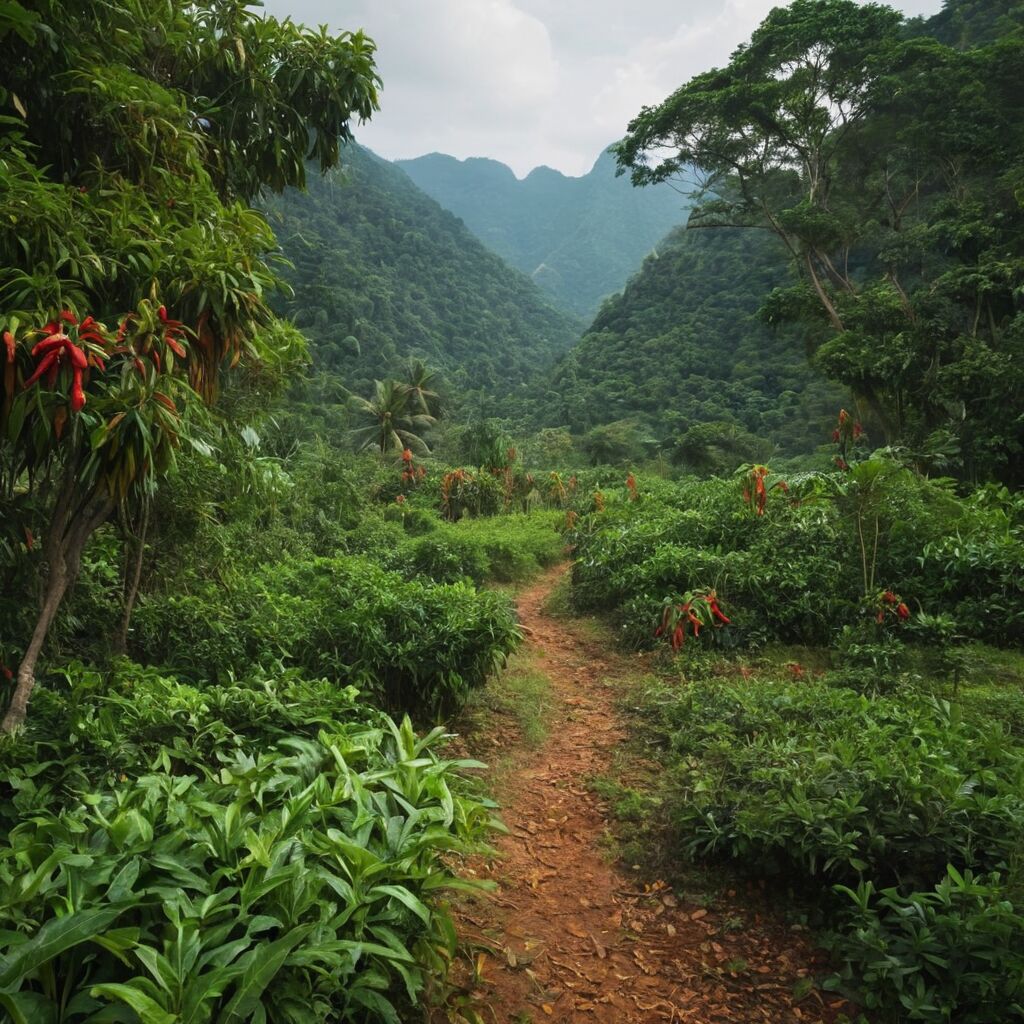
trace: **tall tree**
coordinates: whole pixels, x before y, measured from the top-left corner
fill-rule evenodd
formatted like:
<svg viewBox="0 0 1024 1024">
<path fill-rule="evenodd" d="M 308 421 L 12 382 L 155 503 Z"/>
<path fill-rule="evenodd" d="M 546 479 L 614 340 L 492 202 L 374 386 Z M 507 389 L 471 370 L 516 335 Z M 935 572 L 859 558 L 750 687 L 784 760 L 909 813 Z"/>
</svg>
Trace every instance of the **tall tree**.
<svg viewBox="0 0 1024 1024">
<path fill-rule="evenodd" d="M 39 656 L 62 599 L 78 573 L 85 543 L 118 505 L 149 495 L 174 464 L 174 449 L 189 432 L 228 371 L 281 370 L 301 358 L 305 348 L 297 331 L 273 316 L 263 298 L 278 283 L 272 261 L 276 243 L 263 217 L 248 206 L 262 189 L 304 184 L 307 156 L 327 167 L 336 162 L 351 119 L 369 117 L 378 104 L 372 42 L 361 34 L 330 35 L 262 16 L 248 0 L 130 0 L 124 3 L 11 0 L 0 6 L 0 37 L 5 41 L 5 64 L 0 86 L 0 176 L 0 320 L 4 365 L 0 395 L 0 488 L 6 517 L 20 494 L 25 526 L 43 524 L 40 558 L 41 610 L 19 664 L 17 684 L 2 726 L 8 732 L 23 722 Z"/>
<path fill-rule="evenodd" d="M 430 453 L 422 434 L 436 422 L 435 417 L 427 413 L 418 412 L 413 402 L 413 393 L 407 384 L 394 380 L 374 381 L 374 393 L 369 399 L 354 395 L 352 402 L 354 411 L 363 424 L 353 432 L 359 449 L 375 447 L 383 455 L 396 450 L 408 449 L 422 453 Z"/>
<path fill-rule="evenodd" d="M 1024 277 L 1021 206 L 1015 195 L 1024 162 L 1024 122 L 1017 93 L 1024 68 L 1022 37 L 1018 32 L 984 48 L 958 52 L 927 37 L 907 38 L 898 13 L 884 6 L 841 0 L 797 0 L 773 11 L 726 67 L 697 76 L 657 107 L 643 109 L 616 150 L 620 165 L 640 185 L 699 169 L 698 205 L 691 227 L 748 226 L 770 229 L 785 243 L 802 280 L 798 287 L 774 291 L 761 312 L 769 322 L 800 321 L 819 363 L 831 377 L 851 387 L 891 442 L 920 442 L 938 433 L 958 435 L 967 476 L 995 474 L 1011 482 L 1024 478 L 1024 422 L 993 424 L 989 410 L 995 406 L 1020 408 L 1024 382 L 1019 366 L 1024 329 L 1016 296 Z"/>
</svg>

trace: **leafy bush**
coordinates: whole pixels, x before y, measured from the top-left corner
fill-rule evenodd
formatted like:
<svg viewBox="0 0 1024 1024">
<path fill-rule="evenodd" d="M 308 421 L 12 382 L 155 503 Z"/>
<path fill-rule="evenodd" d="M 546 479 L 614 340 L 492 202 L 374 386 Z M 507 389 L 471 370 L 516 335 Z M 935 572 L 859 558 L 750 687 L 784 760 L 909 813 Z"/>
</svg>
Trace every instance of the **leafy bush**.
<svg viewBox="0 0 1024 1024">
<path fill-rule="evenodd" d="M 747 870 L 788 875 L 806 891 L 809 880 L 820 889 L 835 929 L 830 946 L 845 966 L 838 980 L 868 1006 L 894 1011 L 900 1020 L 979 1022 L 1020 1018 L 1024 932 L 1019 886 L 1024 833 L 1024 751 L 998 719 L 960 710 L 923 692 L 869 697 L 842 687 L 841 675 L 815 682 L 696 682 L 682 692 L 652 688 L 645 705 L 665 748 L 668 819 L 679 850 L 689 857 L 725 857 Z"/>
<path fill-rule="evenodd" d="M 415 1001 L 442 950 L 452 951 L 451 921 L 423 900 L 454 881 L 438 860 L 439 851 L 468 851 L 480 841 L 489 823 L 486 808 L 453 795 L 447 783 L 455 765 L 437 760 L 431 749 L 438 734 L 417 741 L 407 723 L 402 728 L 324 733 L 318 741 L 294 738 L 264 752 L 239 753 L 198 776 L 156 772 L 113 790 L 92 793 L 80 806 L 58 813 L 39 812 L 13 829 L 0 850 L 0 919 L 3 923 L 0 1001 L 15 1019 L 41 1020 L 63 1008 L 62 1021 L 85 1021 L 109 1002 L 124 1008 L 114 1019 L 172 1020 L 365 1021 L 397 1021 L 396 999 Z"/>
<path fill-rule="evenodd" d="M 471 688 L 480 685 L 515 647 L 519 636 L 511 603 L 501 594 L 477 591 L 469 584 L 438 585 L 420 579 L 408 580 L 357 556 L 291 562 L 240 575 L 223 587 L 208 583 L 189 594 L 148 595 L 140 601 L 136 617 L 135 644 L 152 661 L 193 679 L 230 677 L 274 658 L 310 674 L 354 685 L 384 708 L 410 710 L 437 710 L 458 706 Z"/>
<path fill-rule="evenodd" d="M 428 979 L 441 975 L 455 943 L 452 923 L 436 899 L 441 890 L 462 884 L 450 874 L 451 857 L 480 849 L 493 824 L 489 805 L 464 796 L 460 773 L 474 762 L 441 760 L 442 729 L 418 739 L 410 727 L 355 705 L 355 693 L 285 672 L 205 690 L 123 662 L 109 681 L 84 666 L 71 666 L 57 689 L 42 689 L 26 734 L 0 740 L 0 819 L 11 826 L 0 846 L 0 1004 L 14 1021 L 217 1021 L 261 1019 L 274 1024 L 337 1021 L 396 1024 L 400 1009 L 415 1002 Z"/>
<path fill-rule="evenodd" d="M 649 643 L 664 599 L 704 587 L 714 587 L 729 611 L 735 637 L 750 644 L 768 640 L 826 645 L 842 627 L 863 621 L 864 573 L 870 566 L 874 517 L 867 519 L 867 567 L 859 543 L 857 492 L 843 475 L 807 474 L 791 478 L 789 496 L 773 492 L 763 516 L 752 515 L 743 505 L 738 483 L 724 480 L 668 482 L 643 478 L 638 501 L 630 501 L 622 488 L 604 495 L 605 510 L 579 509 L 584 515 L 571 536 L 577 555 L 572 577 L 573 602 L 578 609 L 612 611 L 620 621 L 624 640 L 637 646 Z M 879 538 L 874 578 L 877 585 L 898 587 L 914 610 L 952 616 L 965 636 L 1005 643 L 1021 637 L 1024 623 L 1024 519 L 1014 499 L 981 491 L 969 499 L 958 499 L 950 490 L 879 461 L 889 471 L 878 476 L 885 500 L 878 502 Z"/>
<path fill-rule="evenodd" d="M 1007 744 L 1005 732 L 996 722 L 967 720 L 945 701 L 910 693 L 872 699 L 851 691 L 804 682 L 797 685 L 747 682 L 742 685 L 696 685 L 664 712 L 672 752 L 679 758 L 675 781 L 679 797 L 673 816 L 691 854 L 724 853 L 738 861 L 756 854 L 759 863 L 849 882 L 867 872 L 875 881 L 928 884 L 950 863 L 991 871 L 1006 863 L 1024 839 L 1024 751 Z"/>
<path fill-rule="evenodd" d="M 401 560 L 412 573 L 422 575 L 437 582 L 448 583 L 468 578 L 477 583 L 483 582 L 489 574 L 490 562 L 483 548 L 474 538 L 458 535 L 446 530 L 423 537 L 408 545 Z"/>
<path fill-rule="evenodd" d="M 893 1009 L 901 1020 L 974 1024 L 1024 1019 L 1024 917 L 1006 898 L 1003 882 L 999 874 L 975 876 L 968 870 L 961 873 L 951 865 L 933 891 L 904 894 L 894 887 L 876 894 L 871 882 L 862 883 L 856 890 L 841 887 L 853 906 L 841 915 L 842 931 L 831 940 L 832 949 L 845 965 L 832 986 L 852 985 L 865 1008 Z"/>
</svg>

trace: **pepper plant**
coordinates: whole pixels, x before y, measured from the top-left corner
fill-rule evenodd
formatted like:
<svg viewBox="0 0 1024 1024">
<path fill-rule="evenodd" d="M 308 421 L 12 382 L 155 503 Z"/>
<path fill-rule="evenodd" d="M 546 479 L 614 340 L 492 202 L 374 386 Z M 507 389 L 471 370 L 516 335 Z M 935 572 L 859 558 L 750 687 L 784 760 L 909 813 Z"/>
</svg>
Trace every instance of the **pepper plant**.
<svg viewBox="0 0 1024 1024">
<path fill-rule="evenodd" d="M 264 298 L 277 284 L 274 237 L 263 217 L 248 205 L 264 190 L 303 185 L 309 157 L 326 169 L 337 162 L 352 118 L 368 118 L 378 105 L 373 43 L 360 33 L 335 35 L 260 16 L 248 0 L 191 4 L 178 0 L 130 0 L 124 3 L 15 0 L 0 7 L 0 35 L 6 45 L 4 78 L 0 90 L 0 291 L 0 501 L 24 530 L 38 528 L 40 611 L 20 659 L 17 684 L 1 728 L 9 732 L 23 722 L 40 652 L 62 599 L 78 573 L 84 544 L 117 507 L 146 498 L 174 466 L 174 452 L 216 397 L 225 374 L 260 371 L 278 376 L 305 356 L 299 332 L 274 318 Z M 5 551 L 10 558 L 28 558 L 31 532 L 22 546 L 5 528 Z"/>
</svg>

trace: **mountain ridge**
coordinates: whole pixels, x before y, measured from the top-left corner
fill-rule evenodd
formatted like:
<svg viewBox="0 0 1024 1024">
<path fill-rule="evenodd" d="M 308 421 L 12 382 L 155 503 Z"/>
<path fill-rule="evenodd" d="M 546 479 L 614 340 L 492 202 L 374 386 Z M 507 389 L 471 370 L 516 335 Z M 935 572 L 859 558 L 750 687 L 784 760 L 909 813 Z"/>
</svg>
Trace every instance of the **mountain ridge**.
<svg viewBox="0 0 1024 1024">
<path fill-rule="evenodd" d="M 513 266 L 532 277 L 563 310 L 589 321 L 597 312 L 603 299 L 619 291 L 658 241 L 674 227 L 685 222 L 688 211 L 687 200 L 668 185 L 635 190 L 627 178 L 616 176 L 614 157 L 603 149 L 587 173 L 576 178 L 542 164 L 520 179 L 506 164 L 488 157 L 459 158 L 438 152 L 394 162 L 425 192 L 456 215 L 486 245 Z"/>
</svg>

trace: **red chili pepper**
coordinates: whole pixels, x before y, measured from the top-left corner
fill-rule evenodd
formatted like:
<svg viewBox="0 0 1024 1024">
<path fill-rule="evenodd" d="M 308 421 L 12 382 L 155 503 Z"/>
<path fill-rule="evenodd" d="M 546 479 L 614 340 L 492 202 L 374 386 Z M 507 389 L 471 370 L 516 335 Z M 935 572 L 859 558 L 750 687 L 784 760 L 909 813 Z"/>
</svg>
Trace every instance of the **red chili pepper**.
<svg viewBox="0 0 1024 1024">
<path fill-rule="evenodd" d="M 73 380 L 72 385 L 70 406 L 75 413 L 80 412 L 86 402 L 86 398 L 82 386 L 82 371 L 79 367 L 75 366 L 73 370 Z"/>
<path fill-rule="evenodd" d="M 71 325 L 77 326 L 79 321 L 75 315 L 69 310 L 62 310 L 59 315 L 59 319 Z"/>
<path fill-rule="evenodd" d="M 15 340 L 13 334 L 9 331 L 5 331 L 2 336 L 4 344 L 6 348 L 6 361 L 9 365 L 15 362 Z"/>
<path fill-rule="evenodd" d="M 70 341 L 69 337 L 65 334 L 59 332 L 49 334 L 36 344 L 31 351 L 32 358 L 36 358 L 52 350 L 61 348 Z"/>
<path fill-rule="evenodd" d="M 186 356 L 186 352 L 183 346 L 168 332 L 164 337 L 165 342 L 178 357 L 184 359 Z"/>
<path fill-rule="evenodd" d="M 72 366 L 80 370 L 85 370 L 88 366 L 88 360 L 85 352 L 73 344 L 68 342 L 64 347 L 69 356 Z"/>
<path fill-rule="evenodd" d="M 145 377 L 146 373 L 144 365 L 139 357 L 135 356 L 133 360 L 134 365 L 136 369 L 141 376 Z"/>
<path fill-rule="evenodd" d="M 709 607 L 712 615 L 724 624 L 730 624 L 731 620 L 722 612 L 716 600 L 712 598 L 709 603 Z"/>
<path fill-rule="evenodd" d="M 678 651 L 683 643 L 685 642 L 685 633 L 681 623 L 676 626 L 672 636 L 672 649 Z"/>
<path fill-rule="evenodd" d="M 48 352 L 42 359 L 29 379 L 25 381 L 23 388 L 26 389 L 36 383 L 42 376 L 53 368 L 58 366 L 58 362 L 60 350 Z"/>
</svg>

